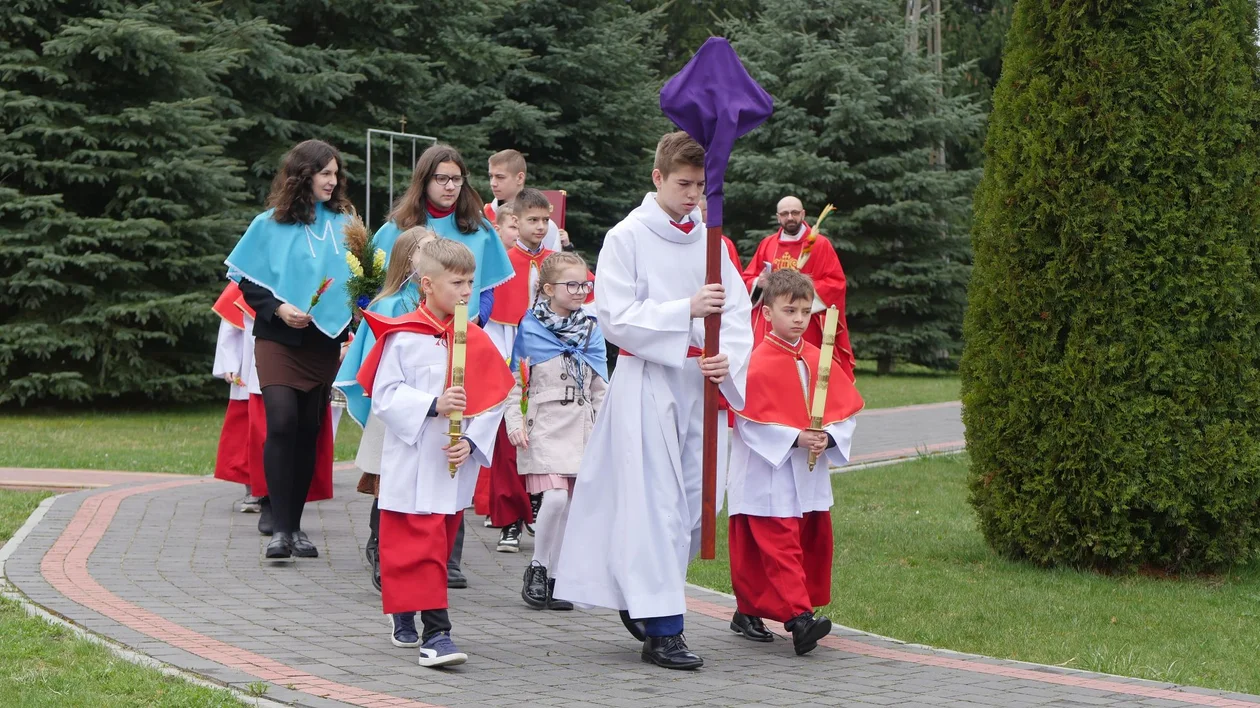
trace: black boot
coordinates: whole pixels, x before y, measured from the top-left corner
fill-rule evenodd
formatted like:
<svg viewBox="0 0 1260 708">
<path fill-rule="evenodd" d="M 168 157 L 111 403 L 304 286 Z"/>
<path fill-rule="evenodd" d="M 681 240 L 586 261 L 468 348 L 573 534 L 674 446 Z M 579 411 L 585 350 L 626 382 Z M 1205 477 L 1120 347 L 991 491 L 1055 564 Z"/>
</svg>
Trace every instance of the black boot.
<svg viewBox="0 0 1260 708">
<path fill-rule="evenodd" d="M 257 526 L 260 534 L 266 536 L 270 536 L 274 534 L 273 518 L 271 502 L 269 497 L 262 497 L 259 502 L 260 508 L 260 514 Z"/>
<path fill-rule="evenodd" d="M 534 609 L 546 609 L 548 596 L 547 575 L 546 569 L 538 561 L 534 561 L 525 569 L 521 597 L 528 606 Z"/>
<path fill-rule="evenodd" d="M 373 585 L 377 590 L 381 591 L 381 580 L 379 550 L 379 509 L 378 500 L 374 500 L 370 514 L 370 535 L 365 548 L 365 554 L 370 565 Z"/>
<path fill-rule="evenodd" d="M 468 587 L 468 581 L 461 569 L 465 530 L 465 522 L 462 517 L 451 553 L 447 563 L 447 584 L 448 588 L 460 589 Z"/>
<path fill-rule="evenodd" d="M 689 670 L 700 668 L 704 662 L 700 657 L 689 650 L 682 634 L 665 637 L 649 637 L 645 640 L 641 655 L 643 661 L 653 663 L 666 669 Z"/>
<path fill-rule="evenodd" d="M 548 610 L 561 611 L 570 611 L 574 609 L 574 604 L 568 601 L 554 598 L 554 589 L 556 581 L 553 577 L 547 579 L 546 607 Z"/>
<path fill-rule="evenodd" d="M 815 649 L 819 640 L 829 634 L 832 626 L 831 621 L 823 615 L 815 616 L 813 612 L 807 612 L 800 615 L 785 624 L 785 628 L 792 632 L 794 648 L 797 655 L 803 655 Z"/>
<path fill-rule="evenodd" d="M 774 642 L 774 635 L 769 632 L 760 618 L 747 615 L 735 611 L 730 624 L 731 630 L 753 641 L 762 642 Z"/>
</svg>

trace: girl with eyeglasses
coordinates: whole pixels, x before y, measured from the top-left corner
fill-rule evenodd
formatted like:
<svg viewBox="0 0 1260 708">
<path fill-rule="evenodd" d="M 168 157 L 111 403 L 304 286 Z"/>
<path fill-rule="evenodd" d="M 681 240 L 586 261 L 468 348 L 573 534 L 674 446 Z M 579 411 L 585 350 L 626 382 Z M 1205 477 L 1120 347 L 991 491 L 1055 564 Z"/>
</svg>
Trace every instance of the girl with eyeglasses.
<svg viewBox="0 0 1260 708">
<path fill-rule="evenodd" d="M 505 417 L 509 440 L 517 449 L 517 465 L 528 493 L 542 495 L 535 526 L 535 551 L 523 578 L 522 600 L 533 609 L 573 610 L 572 603 L 554 598 L 555 576 L 562 571 L 557 565 L 579 464 L 607 390 L 607 348 L 598 322 L 581 308 L 591 287 L 585 261 L 574 252 L 557 252 L 544 259 L 539 276 L 536 301 L 521 321 L 512 353 L 519 378 L 508 401 Z"/>
<path fill-rule="evenodd" d="M 468 303 L 470 320 L 484 326 L 493 304 L 493 288 L 513 277 L 514 272 L 506 251 L 494 229 L 484 216 L 482 199 L 468 183 L 468 172 L 465 161 L 454 147 L 438 143 L 425 150 L 419 158 L 408 189 L 394 204 L 387 222 L 375 233 L 374 244 L 389 253 L 394 242 L 403 231 L 418 226 L 428 227 L 439 236 L 460 242 L 471 250 L 477 261 L 472 300 Z"/>
</svg>

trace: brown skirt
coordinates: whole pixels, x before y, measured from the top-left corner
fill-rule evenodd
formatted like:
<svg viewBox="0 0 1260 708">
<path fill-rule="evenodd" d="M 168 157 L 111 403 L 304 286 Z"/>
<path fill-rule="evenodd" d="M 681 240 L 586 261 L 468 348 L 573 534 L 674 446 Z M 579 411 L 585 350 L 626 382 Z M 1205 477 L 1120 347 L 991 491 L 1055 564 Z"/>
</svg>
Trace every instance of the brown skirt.
<svg viewBox="0 0 1260 708">
<path fill-rule="evenodd" d="M 255 340 L 255 361 L 260 387 L 264 388 L 271 385 L 281 385 L 305 392 L 320 388 L 330 389 L 340 364 L 340 344 L 316 331 L 305 336 L 301 347 L 292 347 L 273 341 L 259 338 Z"/>
</svg>

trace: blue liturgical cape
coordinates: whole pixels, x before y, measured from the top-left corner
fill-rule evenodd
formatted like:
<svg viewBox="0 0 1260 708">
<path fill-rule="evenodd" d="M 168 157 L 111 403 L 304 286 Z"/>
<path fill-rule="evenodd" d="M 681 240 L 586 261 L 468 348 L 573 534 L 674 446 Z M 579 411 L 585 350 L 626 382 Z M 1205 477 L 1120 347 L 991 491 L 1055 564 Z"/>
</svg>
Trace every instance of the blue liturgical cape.
<svg viewBox="0 0 1260 708">
<path fill-rule="evenodd" d="M 480 312 L 480 294 L 510 280 L 516 273 L 499 238 L 487 221 L 483 220 L 478 230 L 470 234 L 461 233 L 457 227 L 455 214 L 439 218 L 429 216 L 426 225 L 441 237 L 459 241 L 469 248 L 475 257 L 477 266 L 474 282 L 474 296 L 469 303 L 469 319 L 476 319 Z M 389 254 L 401 230 L 394 222 L 387 222 L 374 235 L 374 245 Z"/>
<path fill-rule="evenodd" d="M 315 209 L 315 221 L 311 224 L 281 224 L 272 219 L 274 208 L 257 215 L 225 261 L 229 269 L 229 278 L 238 281 L 245 278 L 267 289 L 281 302 L 290 304 L 305 313 L 310 307 L 310 300 L 326 278 L 333 278 L 331 285 L 310 312 L 314 326 L 330 338 L 336 338 L 351 323 L 352 313 L 343 289 L 351 274 L 345 258 L 343 230 L 349 218 L 348 214 L 335 213 L 320 202 Z"/>
<path fill-rule="evenodd" d="M 577 357 L 591 368 L 595 374 L 607 382 L 608 380 L 606 344 L 598 323 L 592 330 L 588 344 L 583 348 L 574 347 L 563 342 L 550 331 L 529 311 L 521 321 L 513 347 L 512 370 L 517 372 L 520 359 L 528 358 L 531 365 L 540 364 L 567 353 Z"/>
<path fill-rule="evenodd" d="M 361 426 L 365 426 L 371 407 L 371 402 L 356 379 L 364 360 L 375 344 L 376 339 L 365 319 L 359 325 L 338 371 L 333 385 L 344 393 L 347 401 L 346 409 L 351 418 Z M 420 297 L 417 286 L 409 280 L 399 292 L 381 299 L 369 307 L 369 311 L 389 317 L 397 317 L 417 309 Z"/>
</svg>

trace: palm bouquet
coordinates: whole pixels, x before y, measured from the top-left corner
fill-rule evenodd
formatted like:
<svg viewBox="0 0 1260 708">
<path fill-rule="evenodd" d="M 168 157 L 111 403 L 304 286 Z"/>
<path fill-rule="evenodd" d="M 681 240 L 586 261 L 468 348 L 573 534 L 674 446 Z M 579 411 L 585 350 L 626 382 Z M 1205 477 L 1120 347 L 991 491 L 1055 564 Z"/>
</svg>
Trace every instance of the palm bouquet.
<svg viewBox="0 0 1260 708">
<path fill-rule="evenodd" d="M 346 259 L 351 275 L 345 286 L 351 309 L 356 320 L 361 318 L 362 310 L 366 308 L 380 291 L 384 284 L 386 271 L 385 267 L 386 255 L 383 249 L 375 248 L 373 238 L 367 226 L 356 213 L 344 228 L 346 251 Z"/>
</svg>

